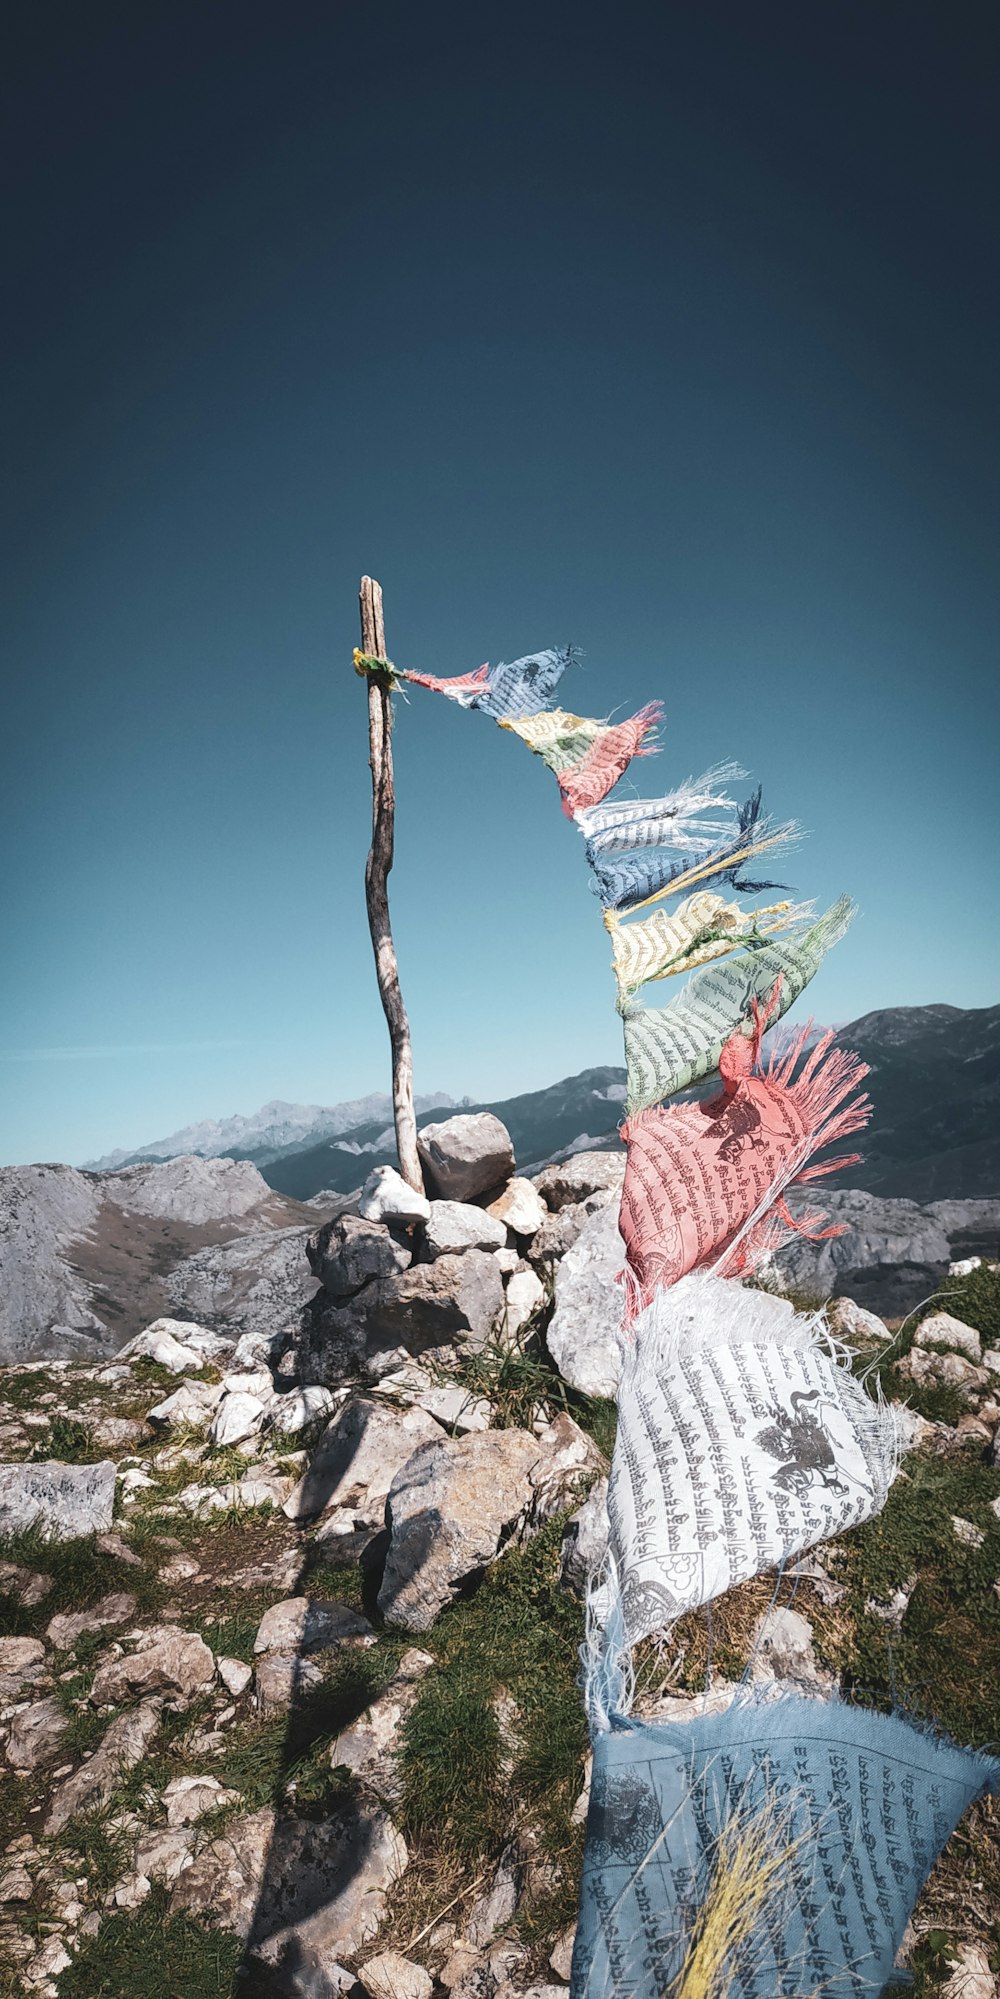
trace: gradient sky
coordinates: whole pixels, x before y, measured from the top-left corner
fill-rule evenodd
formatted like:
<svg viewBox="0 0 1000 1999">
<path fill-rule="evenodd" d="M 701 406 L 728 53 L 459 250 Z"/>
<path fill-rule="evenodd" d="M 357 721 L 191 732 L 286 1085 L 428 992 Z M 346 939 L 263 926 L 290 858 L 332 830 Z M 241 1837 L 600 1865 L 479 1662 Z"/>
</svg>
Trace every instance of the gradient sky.
<svg viewBox="0 0 1000 1999">
<path fill-rule="evenodd" d="M 391 656 L 445 674 L 569 639 L 587 655 L 563 702 L 591 715 L 665 700 L 664 754 L 632 769 L 646 794 L 732 755 L 764 781 L 766 803 L 811 831 L 788 877 L 822 905 L 847 888 L 863 913 L 812 988 L 813 1011 L 838 1022 L 888 1004 L 996 1002 L 998 331 L 997 15 L 977 4 L 506 6 L 96 5 L 20 9 L 5 50 L 6 230 L 3 825 L 0 1161 L 74 1160 L 279 1097 L 328 1103 L 387 1085 L 388 1057 L 365 920 L 362 877 L 371 815 L 364 690 L 351 668 L 359 574 L 381 577 Z M 576 834 L 542 765 L 493 724 L 415 689 L 397 719 L 398 857 L 390 892 L 419 1087 L 495 1098 L 622 1055 L 605 940 Z"/>
</svg>

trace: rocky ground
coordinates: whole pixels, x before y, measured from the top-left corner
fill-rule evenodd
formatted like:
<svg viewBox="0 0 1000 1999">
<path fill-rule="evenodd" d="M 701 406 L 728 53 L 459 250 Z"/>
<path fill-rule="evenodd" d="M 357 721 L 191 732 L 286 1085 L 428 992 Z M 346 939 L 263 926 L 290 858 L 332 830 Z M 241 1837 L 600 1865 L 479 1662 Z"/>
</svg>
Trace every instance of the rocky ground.
<svg viewBox="0 0 1000 1999">
<path fill-rule="evenodd" d="M 477 1132 L 423 1139 L 438 1198 L 423 1203 L 383 1169 L 353 1213 L 327 1222 L 308 1239 L 316 1296 L 268 1330 L 223 1313 L 156 1320 L 112 1358 L 31 1360 L 0 1375 L 0 1993 L 91 1999 L 224 1999 L 363 1992 L 373 1999 L 556 1997 L 566 1989 L 586 1799 L 586 1734 L 576 1678 L 584 1575 L 603 1545 L 603 1476 L 615 1429 L 607 1329 L 613 1320 L 621 1157 L 587 1153 L 520 1180 L 497 1120 L 476 1118 Z M 896 1332 L 845 1299 L 830 1309 L 835 1329 L 880 1365 L 885 1392 L 910 1404 L 904 1465 L 881 1519 L 806 1558 L 780 1583 L 760 1577 L 643 1651 L 639 1710 L 671 1715 L 750 1670 L 905 1709 L 979 1745 L 1000 1740 L 1000 1280 L 982 1264 L 948 1279 L 934 1310 Z M 921 1900 L 909 1944 L 920 1998 L 997 1999 L 1000 1809 L 989 1801 L 968 1814 Z"/>
</svg>

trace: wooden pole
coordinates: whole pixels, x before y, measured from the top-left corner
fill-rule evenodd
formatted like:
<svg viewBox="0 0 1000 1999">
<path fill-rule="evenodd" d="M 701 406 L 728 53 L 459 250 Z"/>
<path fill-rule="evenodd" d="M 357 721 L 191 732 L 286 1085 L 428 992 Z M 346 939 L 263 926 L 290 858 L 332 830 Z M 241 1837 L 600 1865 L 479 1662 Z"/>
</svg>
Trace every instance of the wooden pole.
<svg viewBox="0 0 1000 1999">
<path fill-rule="evenodd" d="M 380 995 L 389 1030 L 392 1060 L 392 1094 L 397 1149 L 402 1177 L 415 1191 L 425 1191 L 416 1139 L 411 1034 L 401 992 L 397 960 L 390 925 L 387 879 L 394 859 L 394 778 L 391 740 L 392 726 L 391 675 L 368 669 L 368 692 L 370 761 L 373 791 L 372 840 L 366 867 L 366 901 Z M 360 584 L 361 651 L 371 659 L 387 659 L 381 585 L 366 575 Z"/>
</svg>

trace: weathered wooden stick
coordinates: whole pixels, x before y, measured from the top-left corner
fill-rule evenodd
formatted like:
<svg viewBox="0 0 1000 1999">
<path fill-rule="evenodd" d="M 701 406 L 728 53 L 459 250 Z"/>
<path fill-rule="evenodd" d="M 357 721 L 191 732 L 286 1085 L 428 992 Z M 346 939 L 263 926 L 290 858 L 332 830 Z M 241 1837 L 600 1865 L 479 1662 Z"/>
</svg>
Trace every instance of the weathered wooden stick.
<svg viewBox="0 0 1000 1999">
<path fill-rule="evenodd" d="M 392 1095 L 397 1148 L 402 1178 L 414 1189 L 423 1193 L 423 1178 L 416 1140 L 417 1132 L 413 1093 L 412 1047 L 409 1024 L 402 997 L 389 914 L 387 879 L 394 859 L 394 779 L 391 740 L 392 724 L 391 680 L 389 674 L 367 670 L 368 689 L 370 762 L 373 790 L 372 840 L 366 867 L 366 901 L 380 995 L 389 1030 L 392 1059 Z M 381 585 L 366 575 L 359 586 L 362 652 L 370 658 L 387 659 Z"/>
</svg>

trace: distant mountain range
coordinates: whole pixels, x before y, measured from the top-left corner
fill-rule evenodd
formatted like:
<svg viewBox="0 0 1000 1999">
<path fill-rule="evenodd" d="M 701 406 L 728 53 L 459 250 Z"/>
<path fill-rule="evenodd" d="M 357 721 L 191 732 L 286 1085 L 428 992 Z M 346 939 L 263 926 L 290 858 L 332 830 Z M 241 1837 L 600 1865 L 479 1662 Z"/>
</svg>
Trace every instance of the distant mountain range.
<svg viewBox="0 0 1000 1999">
<path fill-rule="evenodd" d="M 919 1201 L 989 1198 L 1000 1192 L 1000 1007 L 976 1010 L 936 1005 L 887 1009 L 868 1014 L 838 1030 L 838 1039 L 869 1062 L 875 1115 L 862 1140 L 864 1163 L 831 1183 Z M 303 1202 L 323 1192 L 345 1194 L 357 1187 L 374 1165 L 395 1158 L 390 1098 L 374 1095 L 327 1108 L 270 1103 L 254 1116 L 200 1124 L 132 1152 L 116 1152 L 92 1164 L 102 1170 L 189 1154 L 251 1160 L 275 1191 Z M 625 1070 L 598 1066 L 545 1088 L 491 1104 L 456 1103 L 442 1092 L 417 1099 L 419 1125 L 457 1108 L 492 1110 L 510 1130 L 519 1164 L 525 1171 L 563 1151 L 615 1144 L 625 1096 Z"/>
</svg>

